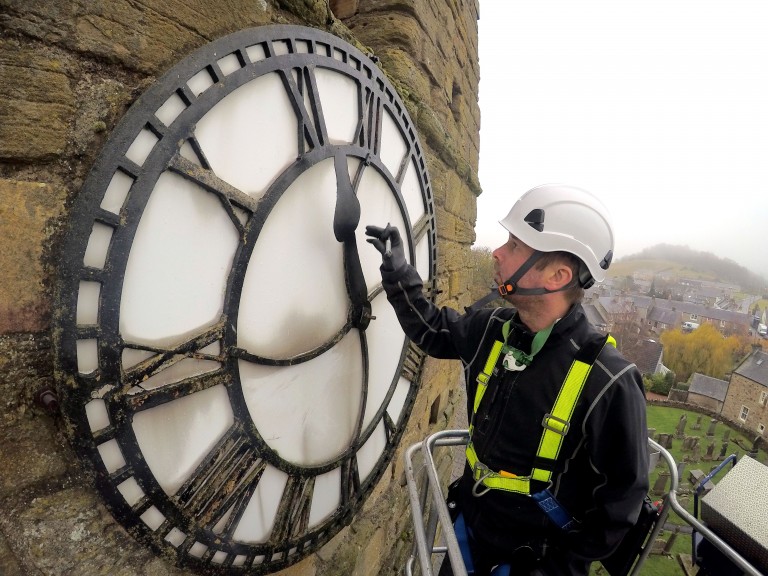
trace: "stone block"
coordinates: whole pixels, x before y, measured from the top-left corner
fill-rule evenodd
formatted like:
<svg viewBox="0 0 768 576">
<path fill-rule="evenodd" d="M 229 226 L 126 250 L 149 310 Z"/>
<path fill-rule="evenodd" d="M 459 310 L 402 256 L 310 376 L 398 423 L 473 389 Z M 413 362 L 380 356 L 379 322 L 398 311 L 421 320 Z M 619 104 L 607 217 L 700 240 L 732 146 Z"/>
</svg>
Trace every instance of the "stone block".
<svg viewBox="0 0 768 576">
<path fill-rule="evenodd" d="M 5 538 L 0 533 L 0 574 L 11 576 L 18 574 L 22 574 L 22 568 Z"/>
<path fill-rule="evenodd" d="M 194 48 L 202 45 L 209 40 L 251 25 L 266 24 L 268 20 L 266 2 L 238 0 L 229 3 L 226 10 L 216 4 L 202 0 L 154 2 L 149 4 L 122 0 L 106 3 L 96 0 L 84 0 L 73 21 L 74 33 L 68 44 L 77 51 L 96 55 L 146 73 L 159 73 Z M 292 2 L 301 5 L 302 10 L 316 20 L 324 22 L 327 18 L 327 8 L 318 0 L 311 2 Z"/>
<path fill-rule="evenodd" d="M 330 8 L 336 18 L 343 19 L 353 16 L 357 12 L 359 4 L 359 0 L 330 0 Z"/>
<path fill-rule="evenodd" d="M 67 143 L 68 128 L 74 116 L 74 97 L 66 71 L 66 65 L 61 59 L 46 51 L 37 51 L 3 40 L 0 44 L 0 159 L 29 161 L 50 159 L 63 154 Z"/>
<path fill-rule="evenodd" d="M 3 510 L 0 520 L 0 524 L 13 549 L 22 549 L 26 551 L 25 564 L 33 565 L 41 573 L 49 576 L 110 574 L 116 576 L 134 576 L 138 573 L 143 573 L 142 566 L 154 560 L 152 553 L 144 549 L 113 521 L 110 515 L 95 494 L 82 488 L 70 488 L 49 494 L 29 497 L 19 496 L 10 509 Z M 185 573 L 166 564 L 163 576 L 180 576 Z"/>
<path fill-rule="evenodd" d="M 3 281 L 0 285 L 0 334 L 16 332 L 35 332 L 43 330 L 47 325 L 50 309 L 51 294 L 46 288 L 47 280 L 43 261 L 45 247 L 51 232 L 49 222 L 58 216 L 62 208 L 64 194 L 51 185 L 39 182 L 27 182 L 0 179 L 0 245 L 4 246 L 0 254 L 0 268 L 3 272 Z"/>
<path fill-rule="evenodd" d="M 0 424 L 0 462 L 4 470 L 0 478 L 0 497 L 9 496 L 34 484 L 65 474 L 67 470 L 64 454 L 57 444 L 56 434 L 50 418 L 42 417 L 26 414 L 12 425 Z M 72 455 L 66 452 L 71 460 Z"/>
</svg>

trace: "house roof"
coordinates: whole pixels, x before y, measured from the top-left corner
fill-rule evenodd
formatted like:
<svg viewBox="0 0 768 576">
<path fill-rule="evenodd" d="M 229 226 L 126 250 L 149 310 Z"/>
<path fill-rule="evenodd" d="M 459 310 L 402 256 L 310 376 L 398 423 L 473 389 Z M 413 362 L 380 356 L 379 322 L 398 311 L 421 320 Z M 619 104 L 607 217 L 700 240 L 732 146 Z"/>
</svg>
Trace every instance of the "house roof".
<svg viewBox="0 0 768 576">
<path fill-rule="evenodd" d="M 652 375 L 656 373 L 661 363 L 663 349 L 662 345 L 654 340 L 647 339 L 638 343 L 629 350 L 621 350 L 626 358 L 635 364 L 642 375 Z"/>
<path fill-rule="evenodd" d="M 583 304 L 582 306 L 589 323 L 596 327 L 603 328 L 607 325 L 607 321 L 596 307 L 592 304 Z"/>
<path fill-rule="evenodd" d="M 627 306 L 627 301 L 631 301 L 637 309 L 666 309 L 679 313 L 692 314 L 713 320 L 729 322 L 747 327 L 751 326 L 752 318 L 751 314 L 720 309 L 689 302 L 663 299 L 640 295 L 630 295 L 619 298 L 600 297 L 599 302 L 608 311 L 623 311 L 622 306 Z"/>
<path fill-rule="evenodd" d="M 659 322 L 671 326 L 678 324 L 680 321 L 680 312 L 674 310 L 654 307 L 648 311 L 647 319 L 650 321 Z"/>
<path fill-rule="evenodd" d="M 715 399 L 724 402 L 728 388 L 728 381 L 718 379 L 698 373 L 694 373 L 689 387 L 689 393 L 693 393 Z"/>
<path fill-rule="evenodd" d="M 599 297 L 598 300 L 599 304 L 603 307 L 606 312 L 610 314 L 621 314 L 629 312 L 634 312 L 634 301 L 632 297 Z"/>
<path fill-rule="evenodd" d="M 759 349 L 755 349 L 733 372 L 740 375 L 761 385 L 768 387 L 768 354 Z"/>
</svg>

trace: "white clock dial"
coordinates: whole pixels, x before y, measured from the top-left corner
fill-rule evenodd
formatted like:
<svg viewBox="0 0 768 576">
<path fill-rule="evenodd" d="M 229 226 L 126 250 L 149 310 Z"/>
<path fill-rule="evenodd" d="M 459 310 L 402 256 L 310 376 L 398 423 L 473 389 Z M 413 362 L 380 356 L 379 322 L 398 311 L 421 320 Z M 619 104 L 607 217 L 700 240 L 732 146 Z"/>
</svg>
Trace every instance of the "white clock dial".
<svg viewBox="0 0 768 576">
<path fill-rule="evenodd" d="M 84 462 L 95 471 L 97 486 L 116 519 L 141 541 L 199 573 L 226 573 L 235 565 L 246 575 L 279 571 L 323 545 L 352 518 L 392 458 L 410 412 L 420 378 L 423 354 L 405 338 L 380 286 L 380 254 L 365 244 L 364 225 L 393 223 L 402 231 L 408 257 L 433 289 L 435 265 L 435 226 L 431 192 L 421 148 L 402 101 L 370 58 L 331 34 L 295 26 L 269 26 L 240 32 L 204 46 L 169 71 L 134 104 L 112 134 L 73 207 L 58 286 L 57 347 L 59 390 L 71 440 Z"/>
</svg>

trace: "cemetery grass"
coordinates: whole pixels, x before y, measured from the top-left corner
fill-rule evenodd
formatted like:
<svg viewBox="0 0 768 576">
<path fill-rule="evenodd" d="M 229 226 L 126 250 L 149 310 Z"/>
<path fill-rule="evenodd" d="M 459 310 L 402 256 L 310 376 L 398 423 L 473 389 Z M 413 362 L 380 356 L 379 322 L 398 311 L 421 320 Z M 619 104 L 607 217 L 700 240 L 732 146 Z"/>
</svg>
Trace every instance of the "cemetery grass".
<svg viewBox="0 0 768 576">
<path fill-rule="evenodd" d="M 694 502 L 688 477 L 691 470 L 698 469 L 707 474 L 721 462 L 719 455 L 721 451 L 723 434 L 728 427 L 725 423 L 717 421 L 713 437 L 706 437 L 711 422 L 709 416 L 701 414 L 701 427 L 697 431 L 693 428 L 700 413 L 690 410 L 654 405 L 648 405 L 647 410 L 648 427 L 656 430 L 654 441 L 660 432 L 674 435 L 682 415 L 686 414 L 685 436 L 699 436 L 699 460 L 687 462 L 686 457 L 690 458 L 690 453 L 682 452 L 683 439 L 673 438 L 672 446 L 669 450 L 677 464 L 685 462 L 685 467 L 678 486 L 678 499 L 693 516 Z M 691 538 L 689 533 L 678 532 L 670 555 L 653 554 L 648 557 L 639 572 L 640 576 L 678 576 L 684 573 L 678 562 L 678 555 L 691 555 Z M 753 438 L 746 438 L 734 429 L 730 429 L 730 441 L 725 455 L 736 454 L 737 458 L 743 455 L 744 451 L 732 440 L 736 440 L 744 446 L 751 446 Z M 661 472 L 668 472 L 669 468 L 665 460 L 661 459 L 659 463 L 650 475 L 650 487 L 653 488 Z M 666 521 L 667 526 L 691 527 L 671 510 Z M 703 459 L 709 444 L 714 441 L 713 461 L 707 461 Z M 608 575 L 596 562 L 589 573 L 595 575 Z M 727 466 L 713 478 L 715 484 L 731 468 Z M 659 539 L 668 540 L 673 530 L 662 530 Z M 757 458 L 762 462 L 766 462 L 766 453 L 761 449 Z M 662 499 L 664 493 L 656 494 L 652 492 L 651 497 L 654 501 Z M 668 481 L 665 490 L 669 489 Z"/>
</svg>

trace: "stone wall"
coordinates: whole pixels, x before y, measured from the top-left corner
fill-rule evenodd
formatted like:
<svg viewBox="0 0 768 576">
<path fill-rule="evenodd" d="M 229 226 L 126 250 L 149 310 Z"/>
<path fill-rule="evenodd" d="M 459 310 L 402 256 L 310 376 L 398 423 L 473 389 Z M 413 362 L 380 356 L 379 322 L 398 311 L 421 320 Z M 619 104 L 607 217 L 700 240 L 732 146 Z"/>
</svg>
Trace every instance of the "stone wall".
<svg viewBox="0 0 768 576">
<path fill-rule="evenodd" d="M 425 148 L 437 208 L 440 302 L 457 307 L 468 304 L 469 256 L 476 210 L 479 133 L 477 33 L 478 0 L 111 0 L 0 0 L 0 320 L 0 471 L 0 573 L 4 575 L 175 575 L 186 574 L 141 547 L 113 520 L 78 465 L 62 431 L 55 402 L 42 402 L 41 391 L 54 389 L 51 323 L 57 248 L 68 211 L 102 145 L 128 107 L 163 71 L 203 44 L 237 30 L 270 23 L 300 24 L 327 30 L 375 55 L 405 102 Z M 400 452 L 354 522 L 317 553 L 283 572 L 287 575 L 399 574 L 411 545 L 406 493 L 401 485 L 403 458 Z M 402 447 L 451 424 L 460 396 L 455 389 L 460 374 L 456 363 L 428 362 L 424 387 L 418 398 Z"/>
<path fill-rule="evenodd" d="M 735 430 L 746 438 L 752 440 L 756 440 L 757 446 L 761 449 L 768 450 L 768 440 L 764 437 L 757 439 L 754 429 L 745 427 L 743 422 L 737 419 L 731 418 L 717 410 L 712 410 L 704 406 L 689 403 L 670 400 L 662 400 L 648 399 L 647 404 L 674 408 L 693 411 L 702 414 L 711 419 L 712 418 L 724 423 Z"/>
<path fill-rule="evenodd" d="M 761 391 L 765 391 L 765 387 L 739 374 L 733 373 L 730 378 L 727 396 L 722 409 L 723 416 L 735 421 L 740 421 L 747 428 L 756 434 L 760 423 L 768 428 L 768 407 L 759 403 Z M 743 406 L 747 407 L 749 411 L 746 421 L 741 421 L 741 411 Z"/>
</svg>

